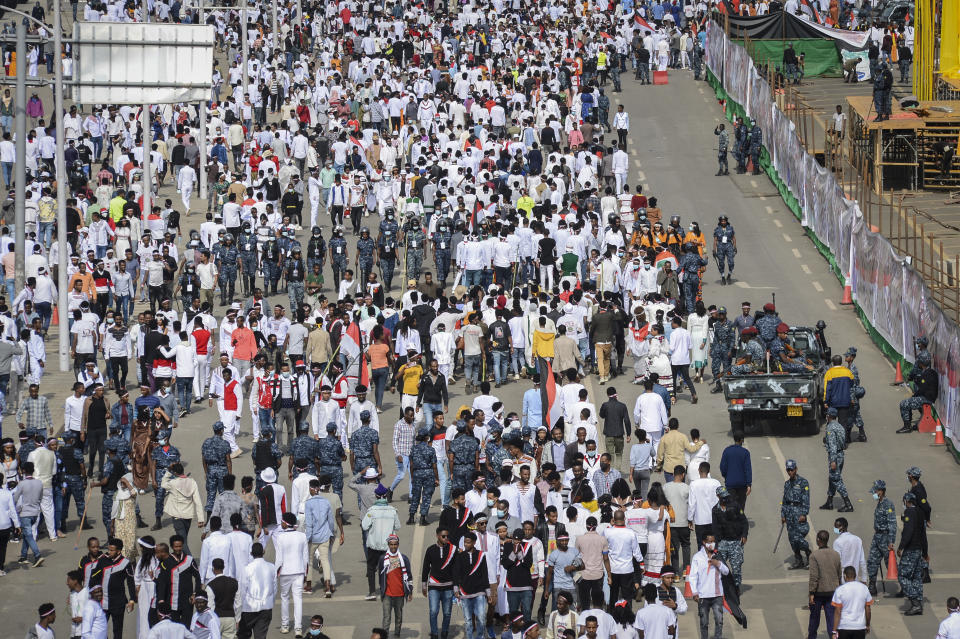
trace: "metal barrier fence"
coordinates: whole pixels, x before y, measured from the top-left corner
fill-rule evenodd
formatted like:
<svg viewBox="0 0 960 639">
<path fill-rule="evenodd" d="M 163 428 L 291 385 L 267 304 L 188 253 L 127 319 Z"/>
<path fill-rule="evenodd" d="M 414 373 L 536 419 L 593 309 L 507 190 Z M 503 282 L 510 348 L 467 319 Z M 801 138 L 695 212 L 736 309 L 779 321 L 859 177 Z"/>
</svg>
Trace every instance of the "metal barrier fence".
<svg viewBox="0 0 960 639">
<path fill-rule="evenodd" d="M 934 366 L 940 377 L 940 393 L 935 408 L 955 451 L 960 450 L 960 293 L 958 289 L 959 261 L 944 263 L 938 257 L 934 240 L 923 231 L 928 219 L 922 211 L 903 206 L 902 198 L 895 206 L 873 192 L 873 176 L 861 170 L 866 166 L 863 153 L 843 154 L 842 145 L 824 141 L 824 165 L 817 161 L 812 127 L 806 124 L 810 111 L 789 87 L 776 90 L 742 47 L 730 41 L 722 26 L 712 21 L 707 26 L 706 64 L 718 97 L 725 102 L 728 114 L 746 116 L 762 127 L 765 152 L 762 166 L 822 254 L 828 259 L 841 282 L 850 286 L 855 306 L 871 337 L 889 357 L 913 364 L 915 338 L 927 336 Z"/>
</svg>

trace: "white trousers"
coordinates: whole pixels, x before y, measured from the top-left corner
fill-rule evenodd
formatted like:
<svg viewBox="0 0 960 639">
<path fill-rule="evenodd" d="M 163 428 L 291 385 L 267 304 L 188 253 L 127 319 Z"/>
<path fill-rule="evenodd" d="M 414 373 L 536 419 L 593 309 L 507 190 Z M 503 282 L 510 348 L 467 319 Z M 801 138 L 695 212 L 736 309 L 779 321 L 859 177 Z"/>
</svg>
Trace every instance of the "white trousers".
<svg viewBox="0 0 960 639">
<path fill-rule="evenodd" d="M 320 201 L 319 197 L 315 199 L 311 197 L 310 200 L 310 224 L 311 228 L 317 225 L 318 213 Z"/>
<path fill-rule="evenodd" d="M 192 185 L 186 187 L 182 189 L 181 195 L 183 204 L 185 208 L 185 211 L 189 213 L 190 207 L 190 203 L 193 191 Z"/>
<path fill-rule="evenodd" d="M 293 575 L 278 575 L 278 588 L 280 593 L 281 605 L 281 627 L 289 627 L 290 618 L 289 611 L 291 595 L 292 593 L 294 614 L 294 628 L 298 629 L 302 627 L 302 601 L 304 574 L 297 574 Z"/>
<path fill-rule="evenodd" d="M 52 487 L 43 489 L 40 505 L 41 514 L 44 520 L 50 540 L 55 541 L 57 533 L 54 521 L 54 507 Z M 37 532 L 40 518 L 39 517 L 34 521 L 33 530 L 34 539 L 37 539 Z"/>
<path fill-rule="evenodd" d="M 616 191 L 617 195 L 623 194 L 623 188 L 626 182 L 627 178 L 627 172 L 617 172 L 614 173 L 616 185 Z"/>
<path fill-rule="evenodd" d="M 452 371 L 452 364 L 438 364 L 439 373 L 444 376 L 448 384 L 450 382 Z"/>
<path fill-rule="evenodd" d="M 218 403 L 220 418 L 224 426 L 224 439 L 230 446 L 232 453 L 239 448 L 236 442 L 236 436 L 238 432 L 238 426 L 237 411 L 224 409 L 222 399 Z"/>
<path fill-rule="evenodd" d="M 209 380 L 209 375 L 210 355 L 197 355 L 197 362 L 193 385 L 193 396 L 197 399 L 202 398 L 207 389 L 206 385 Z"/>
</svg>

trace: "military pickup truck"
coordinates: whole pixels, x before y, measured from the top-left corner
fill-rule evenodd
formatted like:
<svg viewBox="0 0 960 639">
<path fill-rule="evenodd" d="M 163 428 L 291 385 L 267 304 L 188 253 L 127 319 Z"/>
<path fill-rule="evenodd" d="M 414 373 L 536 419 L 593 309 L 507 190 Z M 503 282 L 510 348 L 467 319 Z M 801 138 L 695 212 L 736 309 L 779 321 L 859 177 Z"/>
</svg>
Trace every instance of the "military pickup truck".
<svg viewBox="0 0 960 639">
<path fill-rule="evenodd" d="M 823 374 L 830 362 L 831 350 L 826 344 L 821 328 L 791 327 L 788 333 L 788 341 L 793 348 L 803 353 L 803 358 L 812 370 L 796 373 L 782 371 L 775 360 L 768 356 L 765 361 L 756 366 L 756 372 L 744 374 L 727 374 L 720 380 L 726 402 L 732 430 L 757 431 L 762 420 L 772 421 L 805 433 L 818 434 L 823 414 Z M 742 344 L 734 358 L 734 362 L 744 354 Z"/>
</svg>

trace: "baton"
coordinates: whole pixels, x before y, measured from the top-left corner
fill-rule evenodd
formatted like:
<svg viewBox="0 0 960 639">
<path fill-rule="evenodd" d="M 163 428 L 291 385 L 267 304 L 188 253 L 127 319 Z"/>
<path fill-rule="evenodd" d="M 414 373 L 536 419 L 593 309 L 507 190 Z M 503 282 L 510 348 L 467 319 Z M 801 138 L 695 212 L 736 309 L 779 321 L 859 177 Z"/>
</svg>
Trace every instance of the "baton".
<svg viewBox="0 0 960 639">
<path fill-rule="evenodd" d="M 785 522 L 782 522 L 780 530 L 772 552 L 774 554 L 776 554 L 778 546 L 782 537 L 785 527 Z"/>
</svg>

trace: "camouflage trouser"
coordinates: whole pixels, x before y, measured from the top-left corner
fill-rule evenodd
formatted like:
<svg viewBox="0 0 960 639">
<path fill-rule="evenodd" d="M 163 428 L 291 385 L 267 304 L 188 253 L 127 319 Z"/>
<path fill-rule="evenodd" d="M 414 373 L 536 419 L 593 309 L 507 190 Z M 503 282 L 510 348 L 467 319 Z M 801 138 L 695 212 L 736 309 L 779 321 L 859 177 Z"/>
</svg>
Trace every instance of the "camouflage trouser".
<svg viewBox="0 0 960 639">
<path fill-rule="evenodd" d="M 469 491 L 472 485 L 474 468 L 471 466 L 454 466 L 453 468 L 452 475 L 453 489 L 460 488 L 465 492 Z"/>
<path fill-rule="evenodd" d="M 839 492 L 842 497 L 846 498 L 848 495 L 842 476 L 842 472 L 845 458 L 841 457 L 837 461 L 837 465 L 836 469 L 829 469 L 829 461 L 828 464 L 828 496 L 832 497 L 835 493 Z"/>
<path fill-rule="evenodd" d="M 752 364 L 746 364 L 742 365 L 735 365 L 730 368 L 730 372 L 735 375 L 751 374 L 755 370 Z"/>
<path fill-rule="evenodd" d="M 923 562 L 922 551 L 919 549 L 908 549 L 903 551 L 898 568 L 899 583 L 907 598 L 911 599 L 922 600 L 923 594 L 923 584 L 922 580 Z"/>
<path fill-rule="evenodd" d="M 731 243 L 718 244 L 716 256 L 718 270 L 723 277 L 725 270 L 725 263 L 731 275 L 733 273 L 734 267 L 734 247 Z"/>
<path fill-rule="evenodd" d="M 108 536 L 112 536 L 112 511 L 113 501 L 117 491 L 115 490 L 104 490 L 102 494 L 102 522 L 104 525 L 107 532 Z"/>
<path fill-rule="evenodd" d="M 882 562 L 888 555 L 888 544 L 893 542 L 886 534 L 875 533 L 871 542 L 866 562 L 869 579 L 872 581 L 876 579 Z"/>
<path fill-rule="evenodd" d="M 409 512 L 411 516 L 415 515 L 418 503 L 420 506 L 420 510 L 422 517 L 428 514 L 433 494 L 435 490 L 435 484 L 433 472 L 432 471 L 413 471 L 411 475 L 412 491 L 413 496 L 409 503 Z"/>
<path fill-rule="evenodd" d="M 291 314 L 294 314 L 296 309 L 303 303 L 305 291 L 304 282 L 302 281 L 289 281 L 287 284 L 288 297 L 291 311 Z"/>
<path fill-rule="evenodd" d="M 332 262 L 333 278 L 333 290 L 338 290 L 340 281 L 344 273 L 348 268 L 346 258 L 340 257 L 338 258 L 334 258 Z"/>
<path fill-rule="evenodd" d="M 358 260 L 359 274 L 359 281 L 366 285 L 368 279 L 368 275 L 372 272 L 374 263 L 372 258 L 367 259 L 363 258 Z"/>
<path fill-rule="evenodd" d="M 435 250 L 435 261 L 437 273 L 437 280 L 444 283 L 449 275 L 451 259 L 450 251 L 445 249 L 443 250 Z"/>
<path fill-rule="evenodd" d="M 809 551 L 810 547 L 806 537 L 810 530 L 809 522 L 799 522 L 799 515 L 790 515 L 786 517 L 786 527 L 788 536 L 788 540 L 794 553 L 798 553 L 804 551 Z"/>
<path fill-rule="evenodd" d="M 342 499 L 343 491 L 343 470 L 341 465 L 321 465 L 319 468 L 320 475 L 328 475 L 331 479 L 332 491 Z"/>
<path fill-rule="evenodd" d="M 419 249 L 407 251 L 406 260 L 406 275 L 407 279 L 419 280 L 421 272 L 423 257 L 423 251 Z"/>
<path fill-rule="evenodd" d="M 380 265 L 382 277 L 382 283 L 388 292 L 392 287 L 392 282 L 396 265 L 396 259 L 381 259 L 379 263 Z"/>
<path fill-rule="evenodd" d="M 859 400 L 855 400 L 851 403 L 850 412 L 850 418 L 849 425 L 851 430 L 855 427 L 862 431 L 864 430 L 864 424 L 860 410 Z"/>
<path fill-rule="evenodd" d="M 157 487 L 155 491 L 155 516 L 158 521 L 162 517 L 164 501 L 167 491 L 161 487 L 161 482 L 163 477 L 167 470 L 167 467 L 161 468 L 155 468 L 155 479 Z"/>
<path fill-rule="evenodd" d="M 718 543 L 718 553 L 728 565 L 731 575 L 736 586 L 739 587 L 742 579 L 742 567 L 744 559 L 743 548 L 739 540 L 720 540 Z"/>
<path fill-rule="evenodd" d="M 721 374 L 725 372 L 731 368 L 732 358 L 726 355 L 730 352 L 730 349 L 717 349 L 711 351 L 710 355 L 711 359 L 711 369 L 714 380 L 718 380 Z"/>
<path fill-rule="evenodd" d="M 241 257 L 242 272 L 241 281 L 241 288 L 244 295 L 251 295 L 255 286 L 257 266 L 257 262 L 255 257 Z"/>
<path fill-rule="evenodd" d="M 208 465 L 205 488 L 206 488 L 206 504 L 205 509 L 208 514 L 212 511 L 215 499 L 218 494 L 224 491 L 223 482 L 223 478 L 226 474 L 226 466 Z"/>
<path fill-rule="evenodd" d="M 235 290 L 235 285 L 238 272 L 236 267 L 224 268 L 219 271 L 219 282 L 221 294 L 221 305 L 233 300 Z"/>
<path fill-rule="evenodd" d="M 684 300 L 686 312 L 692 313 L 696 303 L 699 290 L 700 278 L 687 276 L 682 283 L 682 293 Z"/>
<path fill-rule="evenodd" d="M 68 510 L 70 498 L 72 497 L 76 506 L 78 516 L 82 516 L 85 506 L 85 498 L 83 481 L 81 476 L 77 475 L 65 475 L 64 479 L 66 486 L 66 493 L 63 497 L 63 501 L 61 509 L 61 522 L 65 523 L 67 519 Z"/>
<path fill-rule="evenodd" d="M 899 406 L 901 418 L 904 423 L 910 422 L 912 418 L 912 411 L 915 410 L 921 411 L 924 404 L 929 403 L 925 398 L 918 396 L 914 396 L 901 401 Z"/>
</svg>

